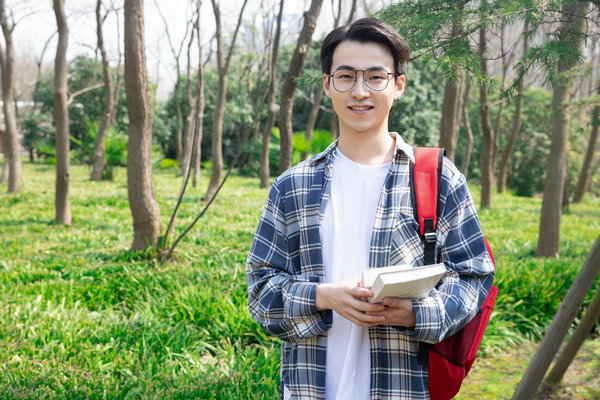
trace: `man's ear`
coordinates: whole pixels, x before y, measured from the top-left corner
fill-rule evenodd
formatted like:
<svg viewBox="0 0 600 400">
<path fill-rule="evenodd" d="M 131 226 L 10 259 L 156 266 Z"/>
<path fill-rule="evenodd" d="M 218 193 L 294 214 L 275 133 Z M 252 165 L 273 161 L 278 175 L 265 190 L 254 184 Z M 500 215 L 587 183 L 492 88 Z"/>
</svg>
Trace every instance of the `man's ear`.
<svg viewBox="0 0 600 400">
<path fill-rule="evenodd" d="M 330 79 L 329 75 L 325 74 L 323 74 L 323 88 L 325 93 L 328 97 L 332 97 L 330 95 Z"/>
<path fill-rule="evenodd" d="M 397 99 L 401 97 L 404 92 L 405 84 L 405 75 L 403 74 L 397 77 L 395 81 L 396 82 L 394 99 Z"/>
</svg>

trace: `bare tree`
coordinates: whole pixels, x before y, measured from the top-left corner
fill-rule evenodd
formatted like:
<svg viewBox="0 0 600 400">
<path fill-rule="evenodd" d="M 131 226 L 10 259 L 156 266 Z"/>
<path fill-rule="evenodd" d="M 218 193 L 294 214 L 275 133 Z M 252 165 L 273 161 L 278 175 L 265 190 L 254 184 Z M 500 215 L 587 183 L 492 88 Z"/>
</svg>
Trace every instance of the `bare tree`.
<svg viewBox="0 0 600 400">
<path fill-rule="evenodd" d="M 569 132 L 571 91 L 573 78 L 567 73 L 575 65 L 576 59 L 573 55 L 559 61 L 557 69 L 560 78 L 553 81 L 552 114 L 552 139 L 547 166 L 547 174 L 542 204 L 538 242 L 536 250 L 536 256 L 556 256 L 559 252 L 560 226 L 562 210 L 562 193 L 565 180 L 565 168 L 567 160 L 567 151 Z M 582 42 L 581 35 L 584 29 L 584 18 L 588 6 L 588 2 L 580 2 L 570 5 L 565 5 L 563 9 L 563 22 L 558 33 L 561 41 L 564 45 L 580 50 Z"/>
<path fill-rule="evenodd" d="M 512 124 L 511 132 L 508 141 L 503 150 L 499 167 L 497 186 L 497 193 L 503 193 L 506 191 L 507 179 L 508 163 L 512 154 L 516 141 L 520 132 L 522 116 L 521 114 L 522 108 L 523 95 L 525 87 L 524 76 L 521 76 L 517 85 L 517 93 L 515 99 L 515 111 Z M 523 54 L 526 54 L 528 49 L 528 38 L 525 33 L 522 35 L 523 39 Z"/>
<path fill-rule="evenodd" d="M 113 97 L 113 89 L 112 78 L 108 59 L 104 45 L 102 26 L 105 19 L 108 14 L 107 12 L 103 17 L 101 13 L 102 0 L 97 0 L 96 7 L 97 41 L 97 47 L 101 55 L 103 76 L 105 97 L 104 110 L 99 128 L 98 128 L 94 150 L 93 161 L 93 169 L 91 175 L 91 179 L 99 182 L 102 178 L 105 160 L 105 139 L 107 130 L 109 126 L 115 105 L 115 100 Z"/>
<path fill-rule="evenodd" d="M 233 53 L 238 32 L 241 25 L 243 12 L 247 4 L 247 0 L 243 2 L 235 29 L 227 55 L 225 56 L 224 51 L 222 33 L 221 14 L 217 0 L 211 0 L 215 17 L 216 27 L 217 53 L 218 88 L 213 121 L 212 144 L 212 158 L 213 166 L 210 180 L 205 197 L 207 201 L 216 195 L 221 179 L 221 175 L 223 166 L 222 145 L 222 132 L 228 81 L 228 71 Z"/>
<path fill-rule="evenodd" d="M 204 68 L 202 53 L 203 49 L 200 32 L 200 18 L 197 18 L 196 23 L 198 54 L 198 62 L 197 81 L 195 98 L 194 139 L 192 155 L 192 163 L 194 171 L 193 176 L 193 186 L 196 187 L 199 180 L 201 161 L 201 144 L 203 133 L 203 123 L 205 102 L 204 91 L 204 77 L 203 66 Z M 197 4 L 198 16 L 200 16 L 201 1 L 197 0 Z"/>
<path fill-rule="evenodd" d="M 149 93 L 145 53 L 143 0 L 126 0 L 124 9 L 125 21 L 125 83 L 129 121 L 128 138 L 127 183 L 129 203 L 133 218 L 134 236 L 132 249 L 138 251 L 157 245 L 161 225 L 159 208 L 155 199 L 152 181 L 151 151 L 152 143 L 152 117 L 153 113 Z"/>
<path fill-rule="evenodd" d="M 268 71 L 269 75 L 269 82 L 267 104 L 267 120 L 263 129 L 261 147 L 259 175 L 261 188 L 267 188 L 269 184 L 270 173 L 269 160 L 269 146 L 272 129 L 274 125 L 277 110 L 276 99 L 277 75 L 277 66 L 279 49 L 279 45 L 281 33 L 281 23 L 283 11 L 284 0 L 280 0 L 274 39 L 272 46 Z"/>
<path fill-rule="evenodd" d="M 15 84 L 15 61 L 12 34 L 15 24 L 9 23 L 6 13 L 6 6 L 4 0 L 0 0 L 0 21 L 5 41 L 5 48 L 0 47 L 0 68 L 2 75 L 2 92 L 3 108 L 5 123 L 5 137 L 4 141 L 5 153 L 5 166 L 8 167 L 7 190 L 8 193 L 20 193 L 22 174 L 20 154 L 20 149 L 14 100 Z"/>
<path fill-rule="evenodd" d="M 190 21 L 187 22 L 185 33 L 177 49 L 174 45 L 168 27 L 168 23 L 161 10 L 158 1 L 154 0 L 154 3 L 159 14 L 164 23 L 166 36 L 170 49 L 175 61 L 176 71 L 176 77 L 174 89 L 174 93 L 177 94 L 180 86 L 181 64 L 180 59 L 184 44 L 187 37 L 190 25 Z M 180 104 L 177 100 L 174 103 L 176 118 L 176 160 L 183 163 L 183 117 Z"/>
<path fill-rule="evenodd" d="M 487 29 L 483 24 L 479 30 L 479 51 L 481 70 L 484 77 L 480 87 L 480 111 L 481 129 L 483 136 L 483 146 L 481 156 L 481 208 L 487 208 L 491 207 L 492 200 L 491 195 L 493 185 L 494 173 L 493 157 L 494 137 L 494 132 L 491 125 L 490 106 L 488 99 L 488 85 L 487 81 L 488 77 L 487 56 Z"/>
<path fill-rule="evenodd" d="M 70 151 L 68 101 L 67 96 L 68 90 L 66 53 L 68 45 L 68 28 L 64 10 L 64 4 L 63 0 L 53 0 L 53 6 L 57 23 L 58 35 L 58 42 L 55 61 L 54 90 L 54 102 L 56 126 L 56 184 L 55 203 L 56 221 L 61 224 L 71 224 L 72 219 L 69 196 L 70 162 L 69 155 Z"/>
<path fill-rule="evenodd" d="M 312 0 L 308 11 L 304 12 L 304 22 L 293 54 L 291 59 L 289 68 L 281 88 L 280 101 L 280 107 L 278 123 L 280 131 L 280 137 L 281 141 L 280 146 L 279 169 L 280 174 L 291 167 L 293 150 L 292 145 L 293 134 L 292 121 L 292 116 L 294 97 L 297 86 L 295 79 L 300 76 L 320 11 L 323 1 L 321 0 Z"/>
</svg>

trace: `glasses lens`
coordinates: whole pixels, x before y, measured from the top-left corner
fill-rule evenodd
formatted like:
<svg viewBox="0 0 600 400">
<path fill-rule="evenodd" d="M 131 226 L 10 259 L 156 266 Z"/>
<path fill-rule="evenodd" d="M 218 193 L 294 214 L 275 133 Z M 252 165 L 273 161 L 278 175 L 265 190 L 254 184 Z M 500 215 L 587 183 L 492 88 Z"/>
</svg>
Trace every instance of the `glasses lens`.
<svg viewBox="0 0 600 400">
<path fill-rule="evenodd" d="M 389 80 L 389 76 L 386 70 L 377 68 L 379 69 L 370 69 L 364 72 L 364 80 L 367 86 L 371 89 L 375 91 L 379 91 L 383 90 L 387 87 Z"/>
<path fill-rule="evenodd" d="M 334 73 L 333 78 L 333 84 L 336 90 L 340 92 L 344 92 L 350 90 L 354 86 L 356 79 L 357 74 L 356 71 L 350 70 L 339 70 Z"/>
</svg>

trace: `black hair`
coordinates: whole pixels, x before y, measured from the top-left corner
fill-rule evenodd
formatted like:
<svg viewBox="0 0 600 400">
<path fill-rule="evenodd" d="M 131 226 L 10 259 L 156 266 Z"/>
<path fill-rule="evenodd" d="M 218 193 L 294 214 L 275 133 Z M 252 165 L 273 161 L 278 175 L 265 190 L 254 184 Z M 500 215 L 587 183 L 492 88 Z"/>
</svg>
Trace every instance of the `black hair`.
<svg viewBox="0 0 600 400">
<path fill-rule="evenodd" d="M 388 47 L 394 59 L 394 73 L 401 75 L 406 74 L 407 65 L 410 58 L 410 52 L 409 47 L 405 39 L 389 24 L 377 18 L 363 18 L 357 20 L 351 24 L 336 28 L 329 33 L 323 41 L 320 53 L 321 66 L 323 74 L 330 74 L 334 50 L 342 41 L 356 41 L 361 43 L 370 42 L 380 43 Z"/>
</svg>

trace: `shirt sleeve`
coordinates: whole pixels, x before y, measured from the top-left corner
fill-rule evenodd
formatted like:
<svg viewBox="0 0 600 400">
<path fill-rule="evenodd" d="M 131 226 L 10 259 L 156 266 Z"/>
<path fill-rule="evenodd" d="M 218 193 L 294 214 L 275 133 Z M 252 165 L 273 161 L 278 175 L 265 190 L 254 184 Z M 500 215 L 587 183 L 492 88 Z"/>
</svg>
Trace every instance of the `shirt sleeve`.
<svg viewBox="0 0 600 400">
<path fill-rule="evenodd" d="M 475 206 L 464 177 L 449 160 L 444 159 L 444 168 L 447 173 L 443 175 L 439 193 L 447 193 L 441 202 L 443 208 L 437 224 L 438 256 L 439 262 L 443 262 L 448 271 L 435 290 L 426 298 L 412 301 L 416 319 L 415 328 L 406 332 L 412 337 L 425 342 L 436 343 L 460 329 L 474 317 L 485 299 L 492 285 L 496 268 L 487 250 Z"/>
<path fill-rule="evenodd" d="M 263 210 L 247 261 L 246 266 L 248 289 L 248 301 L 250 313 L 266 332 L 286 341 L 297 342 L 323 333 L 331 327 L 331 311 L 317 311 L 315 303 L 316 288 L 320 280 L 318 276 L 300 273 L 300 266 L 294 265 L 288 246 L 290 234 L 286 220 L 285 200 L 280 191 L 277 179 L 272 187 Z"/>
</svg>

